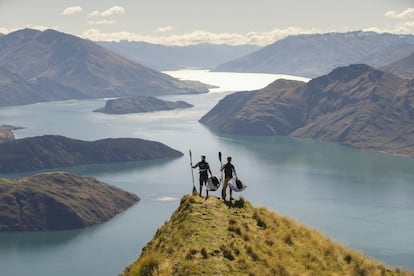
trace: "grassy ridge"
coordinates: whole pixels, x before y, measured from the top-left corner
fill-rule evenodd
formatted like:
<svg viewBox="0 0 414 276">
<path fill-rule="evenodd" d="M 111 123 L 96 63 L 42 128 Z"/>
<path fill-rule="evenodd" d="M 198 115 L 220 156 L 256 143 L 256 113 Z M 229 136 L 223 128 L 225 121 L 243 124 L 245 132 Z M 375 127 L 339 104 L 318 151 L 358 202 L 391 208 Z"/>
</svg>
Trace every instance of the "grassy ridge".
<svg viewBox="0 0 414 276">
<path fill-rule="evenodd" d="M 360 254 L 334 242 L 316 231 L 303 226 L 288 218 L 279 215 L 264 208 L 256 208 L 242 198 L 232 203 L 225 203 L 215 197 L 211 197 L 207 200 L 194 196 L 187 195 L 183 197 L 179 207 L 172 216 L 156 233 L 154 237 L 143 250 L 138 260 L 124 270 L 123 276 L 134 275 L 414 275 L 397 269 L 392 270 L 381 263 L 367 258 Z"/>
</svg>

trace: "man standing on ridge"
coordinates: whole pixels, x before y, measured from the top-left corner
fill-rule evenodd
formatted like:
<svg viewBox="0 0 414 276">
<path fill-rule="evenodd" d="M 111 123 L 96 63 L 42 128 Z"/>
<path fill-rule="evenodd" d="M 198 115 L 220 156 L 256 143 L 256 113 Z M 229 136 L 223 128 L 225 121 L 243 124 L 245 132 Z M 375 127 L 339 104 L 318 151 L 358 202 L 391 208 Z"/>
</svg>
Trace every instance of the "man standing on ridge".
<svg viewBox="0 0 414 276">
<path fill-rule="evenodd" d="M 234 174 L 234 175 L 237 179 L 237 176 L 235 168 L 233 164 L 231 164 L 232 157 L 231 159 L 230 155 L 228 158 L 227 156 L 227 163 L 222 166 L 220 170 L 223 171 L 224 169 L 224 181 L 222 189 L 222 198 L 225 202 L 226 200 L 226 190 L 228 186 L 228 181 L 232 179 L 233 177 L 233 172 Z M 233 200 L 231 188 L 229 186 L 230 194 L 230 201 Z"/>
<path fill-rule="evenodd" d="M 194 165 L 193 166 L 191 162 L 191 166 L 194 170 L 194 168 L 199 167 L 199 183 L 200 187 L 199 192 L 200 198 L 202 195 L 202 187 L 204 183 L 207 187 L 208 174 L 209 172 L 212 177 L 212 173 L 209 166 L 208 162 L 205 161 L 206 157 L 205 155 L 201 155 L 201 161 Z M 208 198 L 208 191 L 206 186 L 206 198 Z"/>
</svg>

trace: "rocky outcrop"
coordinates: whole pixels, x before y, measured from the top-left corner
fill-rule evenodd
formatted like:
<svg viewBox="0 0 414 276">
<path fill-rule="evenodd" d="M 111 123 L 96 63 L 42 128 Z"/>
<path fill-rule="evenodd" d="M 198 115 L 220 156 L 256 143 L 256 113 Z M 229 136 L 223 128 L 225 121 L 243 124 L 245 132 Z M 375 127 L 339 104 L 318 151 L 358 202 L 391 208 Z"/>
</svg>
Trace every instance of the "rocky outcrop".
<svg viewBox="0 0 414 276">
<path fill-rule="evenodd" d="M 38 174 L 34 176 L 15 179 L 0 179 L 0 231 L 30 231 L 53 230 L 66 230 L 84 227 L 105 222 L 134 204 L 138 201 L 139 197 L 131 193 L 126 192 L 90 177 L 83 177 L 63 172 Z"/>
<path fill-rule="evenodd" d="M 409 81 L 393 75 L 362 64 L 338 68 L 326 75 L 313 79 L 307 83 L 285 80 L 278 80 L 262 90 L 250 92 L 242 92 L 228 96 L 218 103 L 211 111 L 201 118 L 200 122 L 224 133 L 251 135 L 287 135 L 299 137 L 304 137 L 336 142 L 354 147 L 414 157 L 414 81 Z"/>
<path fill-rule="evenodd" d="M 41 170 L 64 167 L 92 164 L 146 160 L 164 158 L 170 158 L 182 156 L 182 153 L 171 148 L 161 143 L 157 142 L 134 138 L 111 138 L 94 141 L 84 141 L 72 139 L 66 137 L 53 135 L 42 136 L 25 138 L 0 144 L 0 173 L 11 173 Z"/>
<path fill-rule="evenodd" d="M 1 125 L 0 126 L 0 143 L 9 141 L 13 141 L 15 138 L 12 130 L 15 128 L 11 126 Z"/>
<path fill-rule="evenodd" d="M 117 114 L 140 113 L 151 112 L 165 110 L 172 110 L 176 109 L 189 108 L 194 106 L 184 101 L 178 101 L 174 102 L 170 101 L 165 101 L 154 97 L 148 96 L 139 96 L 137 97 L 132 97 L 108 100 L 103 108 L 95 110 L 93 112 L 100 112 L 112 114 Z"/>
</svg>

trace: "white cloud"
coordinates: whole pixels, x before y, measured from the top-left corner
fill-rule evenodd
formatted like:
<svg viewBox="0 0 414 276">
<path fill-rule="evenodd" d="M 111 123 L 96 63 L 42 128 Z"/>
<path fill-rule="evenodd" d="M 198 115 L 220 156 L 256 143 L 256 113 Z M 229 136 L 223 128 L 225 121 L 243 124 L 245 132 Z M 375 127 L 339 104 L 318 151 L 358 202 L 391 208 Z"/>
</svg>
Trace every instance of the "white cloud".
<svg viewBox="0 0 414 276">
<path fill-rule="evenodd" d="M 89 20 L 87 23 L 90 25 L 111 25 L 116 23 L 116 20 L 99 20 L 95 21 L 93 20 Z"/>
<path fill-rule="evenodd" d="M 171 26 L 164 26 L 166 27 L 161 27 L 157 29 L 157 31 L 162 33 L 169 32 L 173 30 L 173 27 Z"/>
<path fill-rule="evenodd" d="M 365 31 L 373 31 L 379 33 L 385 33 L 404 34 L 413 34 L 414 32 L 414 21 L 408 21 L 406 22 L 400 23 L 395 25 L 388 28 L 383 28 L 373 27 L 362 29 Z"/>
<path fill-rule="evenodd" d="M 118 14 L 124 14 L 125 10 L 123 7 L 119 6 L 115 6 L 102 12 L 100 15 L 104 17 L 110 16 Z"/>
<path fill-rule="evenodd" d="M 410 19 L 414 18 L 414 8 L 407 8 L 407 9 L 400 13 L 395 12 L 397 11 L 391 10 L 386 12 L 385 15 L 385 16 L 389 18 L 404 19 Z"/>
<path fill-rule="evenodd" d="M 71 15 L 82 12 L 83 11 L 82 7 L 78 6 L 71 6 L 73 7 L 69 7 L 64 10 L 61 14 L 64 15 Z"/>
<path fill-rule="evenodd" d="M 105 33 L 95 29 L 90 29 L 81 34 L 82 36 L 91 40 L 98 41 L 118 41 L 122 40 L 137 41 L 143 41 L 156 44 L 175 45 L 190 45 L 202 43 L 223 44 L 235 45 L 252 44 L 263 46 L 270 44 L 289 35 L 304 34 L 317 33 L 321 33 L 321 30 L 311 29 L 306 30 L 299 28 L 292 27 L 285 29 L 277 29 L 267 32 L 251 32 L 246 34 L 228 33 L 216 33 L 200 30 L 194 31 L 190 33 L 175 35 L 147 36 L 125 31 L 112 33 Z"/>
<path fill-rule="evenodd" d="M 99 16 L 100 15 L 99 11 L 96 10 L 92 12 L 87 16 L 90 17 Z"/>
</svg>

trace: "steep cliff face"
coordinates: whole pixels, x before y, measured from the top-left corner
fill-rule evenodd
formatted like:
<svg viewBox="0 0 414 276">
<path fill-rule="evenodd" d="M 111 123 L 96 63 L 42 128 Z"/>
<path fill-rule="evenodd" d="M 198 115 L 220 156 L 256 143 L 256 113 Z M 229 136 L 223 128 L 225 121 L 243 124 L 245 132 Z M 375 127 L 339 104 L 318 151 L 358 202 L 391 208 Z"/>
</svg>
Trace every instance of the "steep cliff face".
<svg viewBox="0 0 414 276">
<path fill-rule="evenodd" d="M 262 90 L 227 96 L 199 121 L 224 133 L 251 135 L 286 135 L 311 138 L 337 142 L 354 147 L 363 148 L 410 156 L 414 157 L 414 95 L 413 82 L 362 64 L 338 68 L 326 75 L 313 79 L 307 83 L 284 80 L 278 80 Z"/>
<path fill-rule="evenodd" d="M 137 202 L 139 198 L 135 195 L 99 181 L 91 177 L 83 177 L 61 172 L 62 173 L 46 173 L 33 176 L 15 179 L 0 179 L 0 231 L 30 231 L 74 229 L 101 223 L 108 220 Z"/>
<path fill-rule="evenodd" d="M 172 216 L 156 233 L 152 240 L 146 245 L 137 261 L 125 269 L 123 275 L 304 275 L 413 275 L 413 273 L 403 272 L 399 270 L 391 270 L 381 263 L 367 258 L 330 240 L 321 234 L 294 221 L 263 208 L 256 208 L 244 199 L 237 200 L 227 204 L 213 196 L 206 200 L 196 196 L 184 196 L 179 207 Z"/>
<path fill-rule="evenodd" d="M 55 135 L 44 135 L 46 136 L 31 137 L 3 143 L 0 144 L 0 173 L 9 173 L 40 170 L 55 168 L 90 164 L 107 163 L 146 160 L 161 158 L 170 158 L 182 156 L 182 153 L 171 148 L 161 143 L 157 142 L 134 138 L 119 138 L 105 139 L 94 141 L 83 141 Z"/>
</svg>

